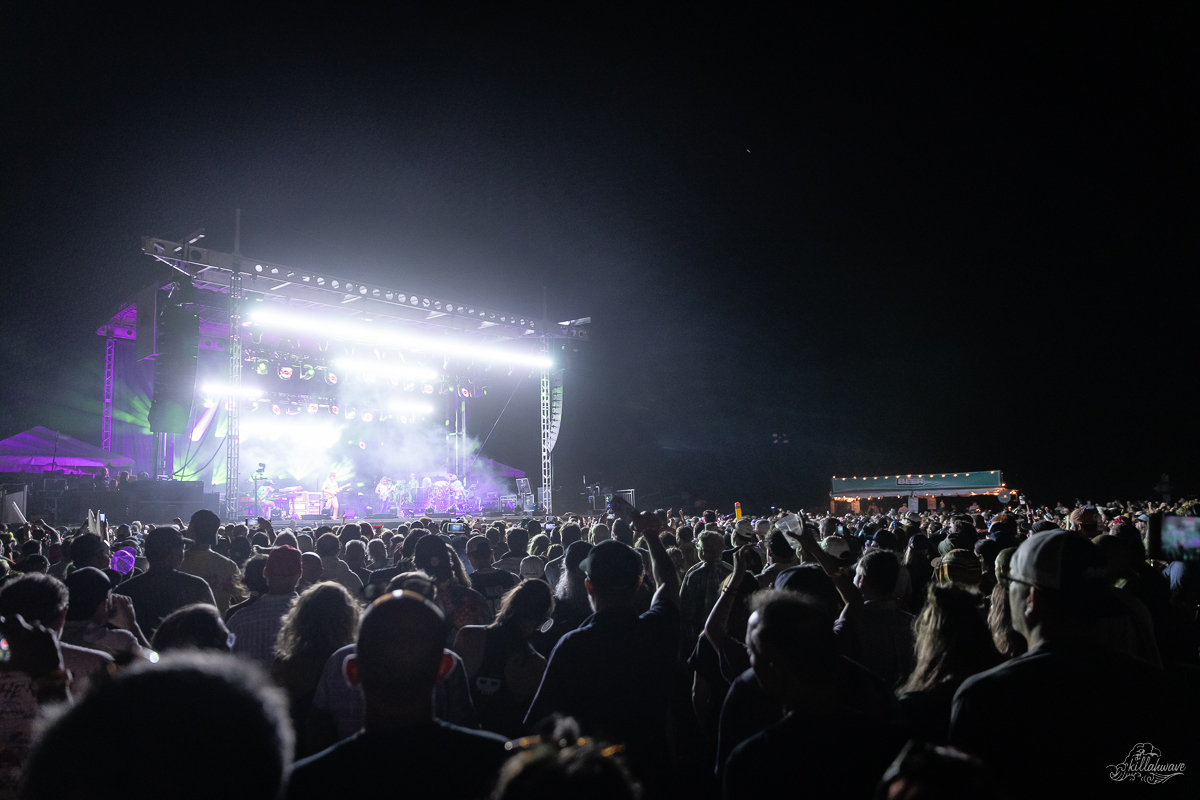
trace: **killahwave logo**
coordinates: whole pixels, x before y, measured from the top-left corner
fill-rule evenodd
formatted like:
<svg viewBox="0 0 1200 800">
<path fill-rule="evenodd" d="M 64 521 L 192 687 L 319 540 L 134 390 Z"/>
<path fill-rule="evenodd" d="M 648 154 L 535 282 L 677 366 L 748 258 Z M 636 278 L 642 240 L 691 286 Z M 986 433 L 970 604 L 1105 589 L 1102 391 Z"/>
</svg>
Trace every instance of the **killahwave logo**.
<svg viewBox="0 0 1200 800">
<path fill-rule="evenodd" d="M 1184 773 L 1186 766 L 1182 763 L 1164 763 L 1160 761 L 1162 754 L 1153 744 L 1146 742 L 1135 744 L 1124 761 L 1118 764 L 1108 766 L 1110 779 L 1117 781 L 1141 781 L 1152 785 L 1159 784 Z"/>
</svg>

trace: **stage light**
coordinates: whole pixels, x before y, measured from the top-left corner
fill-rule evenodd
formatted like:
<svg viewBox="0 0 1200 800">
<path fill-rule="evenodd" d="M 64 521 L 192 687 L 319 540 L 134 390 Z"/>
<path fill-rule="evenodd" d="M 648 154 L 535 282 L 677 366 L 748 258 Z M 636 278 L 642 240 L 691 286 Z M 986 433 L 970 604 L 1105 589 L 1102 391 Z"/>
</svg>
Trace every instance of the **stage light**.
<svg viewBox="0 0 1200 800">
<path fill-rule="evenodd" d="M 319 405 L 315 403 L 310 403 L 307 408 L 309 413 L 313 413 L 313 414 L 317 413 L 319 409 Z"/>
<path fill-rule="evenodd" d="M 282 413 L 281 407 L 277 404 L 271 404 L 271 410 L 272 414 L 277 416 Z"/>
<path fill-rule="evenodd" d="M 464 398 L 468 398 L 471 396 L 468 388 L 464 387 L 459 389 L 459 394 Z"/>
<path fill-rule="evenodd" d="M 256 363 L 255 369 L 256 373 L 260 375 L 266 375 L 269 369 L 269 365 L 267 361 L 261 360 Z"/>
<path fill-rule="evenodd" d="M 283 380 L 290 380 L 293 376 L 293 368 L 289 366 L 279 366 L 278 373 L 279 377 Z"/>
<path fill-rule="evenodd" d="M 338 382 L 338 375 L 331 371 L 326 370 L 324 375 L 324 379 L 327 384 L 332 385 L 336 385 Z"/>
<path fill-rule="evenodd" d="M 337 416 L 340 412 L 339 406 L 335 405 L 330 405 L 330 411 L 331 415 Z"/>
<path fill-rule="evenodd" d="M 360 440 L 358 443 L 359 448 L 365 450 L 366 446 L 365 442 Z"/>
<path fill-rule="evenodd" d="M 286 410 L 287 415 L 291 416 L 300 415 L 302 408 L 297 404 L 293 403 L 289 404 Z"/>
<path fill-rule="evenodd" d="M 354 419 L 357 413 L 355 408 L 351 407 L 346 409 L 344 416 L 345 419 L 350 420 Z"/>
<path fill-rule="evenodd" d="M 344 371 L 371 373 L 394 378 L 405 378 L 414 380 L 427 381 L 432 380 L 437 377 L 437 372 L 425 367 L 400 363 L 393 364 L 374 360 L 345 358 L 340 358 L 335 361 L 335 365 Z"/>
<path fill-rule="evenodd" d="M 510 363 L 546 367 L 552 366 L 553 361 L 539 354 L 495 348 L 458 340 L 423 337 L 402 331 L 360 322 L 340 321 L 313 318 L 306 315 L 298 315 L 283 307 L 269 308 L 257 308 L 251 313 L 254 321 L 277 328 L 336 338 L 370 343 L 381 346 Z"/>
<path fill-rule="evenodd" d="M 314 377 L 315 373 L 315 368 L 311 365 L 305 365 L 302 366 L 299 376 L 301 380 L 307 381 Z"/>
<path fill-rule="evenodd" d="M 408 392 L 412 392 L 415 388 L 415 384 L 411 383 L 406 383 L 403 387 L 403 391 Z"/>
<path fill-rule="evenodd" d="M 376 382 L 376 374 L 372 372 L 366 372 L 363 376 L 366 383 L 372 383 L 372 384 Z"/>
<path fill-rule="evenodd" d="M 399 400 L 388 404 L 391 411 L 409 414 L 432 414 L 434 409 L 431 404 L 416 402 Z"/>
<path fill-rule="evenodd" d="M 213 384 L 206 384 L 202 390 L 204 393 L 217 396 L 237 396 L 251 398 L 261 397 L 264 392 L 260 389 L 243 386 L 239 387 L 235 390 L 231 387 L 225 385 Z"/>
<path fill-rule="evenodd" d="M 422 388 L 423 393 L 428 394 L 432 394 L 434 390 L 433 386 L 429 384 L 425 384 Z"/>
<path fill-rule="evenodd" d="M 199 442 L 203 437 L 216 413 L 216 406 L 215 403 L 212 407 L 207 407 L 204 413 L 198 421 L 189 437 L 192 442 Z"/>
<path fill-rule="evenodd" d="M 367 411 L 362 413 L 362 420 L 365 422 L 372 422 L 374 418 L 373 412 Z"/>
</svg>

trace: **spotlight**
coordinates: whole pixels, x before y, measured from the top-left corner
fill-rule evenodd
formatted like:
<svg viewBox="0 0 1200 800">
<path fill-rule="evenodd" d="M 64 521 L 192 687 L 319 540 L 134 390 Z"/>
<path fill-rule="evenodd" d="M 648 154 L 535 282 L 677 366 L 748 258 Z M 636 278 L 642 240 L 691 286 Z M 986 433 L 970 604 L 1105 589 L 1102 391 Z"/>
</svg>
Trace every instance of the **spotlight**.
<svg viewBox="0 0 1200 800">
<path fill-rule="evenodd" d="M 297 415 L 301 413 L 301 407 L 297 404 L 292 403 L 288 405 L 286 412 L 288 416 L 293 416 Z"/>
<path fill-rule="evenodd" d="M 350 420 L 355 419 L 357 411 L 352 407 L 346 409 L 344 416 L 345 419 Z"/>
<path fill-rule="evenodd" d="M 373 372 L 364 373 L 364 378 L 365 382 L 372 384 L 376 382 L 376 374 Z"/>
<path fill-rule="evenodd" d="M 336 385 L 338 382 L 338 377 L 333 371 L 326 370 L 324 375 L 324 379 L 327 384 L 332 385 Z"/>
<path fill-rule="evenodd" d="M 470 391 L 467 387 L 462 387 L 459 391 L 460 396 L 464 398 L 469 398 L 471 395 Z"/>
<path fill-rule="evenodd" d="M 256 373 L 260 375 L 266 375 L 269 369 L 269 365 L 267 361 L 261 360 L 256 363 L 255 369 Z"/>
<path fill-rule="evenodd" d="M 360 440 L 358 443 L 359 448 L 365 450 L 366 446 L 365 442 Z"/>
<path fill-rule="evenodd" d="M 426 384 L 422 387 L 422 391 L 426 394 L 432 394 L 435 388 L 430 384 Z"/>
<path fill-rule="evenodd" d="M 289 366 L 280 366 L 277 373 L 282 380 L 290 380 L 293 376 L 293 368 Z"/>
<path fill-rule="evenodd" d="M 319 405 L 315 403 L 310 403 L 307 408 L 309 413 L 313 413 L 313 414 L 317 413 L 319 409 Z"/>
<path fill-rule="evenodd" d="M 271 410 L 272 414 L 277 416 L 281 414 L 281 407 L 277 404 L 271 404 Z"/>
<path fill-rule="evenodd" d="M 315 373 L 315 368 L 311 365 L 303 365 L 299 375 L 300 379 L 307 381 L 314 377 Z"/>
<path fill-rule="evenodd" d="M 374 418 L 373 412 L 367 411 L 362 413 L 362 420 L 365 422 L 372 422 Z"/>
<path fill-rule="evenodd" d="M 330 413 L 335 416 L 339 415 L 340 411 L 339 406 L 335 405 L 330 405 Z"/>
</svg>

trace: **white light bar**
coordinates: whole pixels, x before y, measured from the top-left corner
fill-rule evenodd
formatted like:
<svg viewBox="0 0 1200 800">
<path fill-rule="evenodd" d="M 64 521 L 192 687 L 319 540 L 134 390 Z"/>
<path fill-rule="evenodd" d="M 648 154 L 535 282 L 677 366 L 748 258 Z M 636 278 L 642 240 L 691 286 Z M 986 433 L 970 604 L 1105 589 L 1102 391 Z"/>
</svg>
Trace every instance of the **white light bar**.
<svg viewBox="0 0 1200 800">
<path fill-rule="evenodd" d="M 420 366 L 385 362 L 376 360 L 364 359 L 338 358 L 334 363 L 337 368 L 345 372 L 356 372 L 371 373 L 386 377 L 396 377 L 424 381 L 431 381 L 437 378 L 438 371 Z"/>
<path fill-rule="evenodd" d="M 262 307 L 250 313 L 254 321 L 274 328 L 334 339 L 345 339 L 401 349 L 474 358 L 487 361 L 543 367 L 552 366 L 553 361 L 540 355 L 486 347 L 455 340 L 429 338 L 361 322 L 319 319 L 281 309 Z"/>
<path fill-rule="evenodd" d="M 434 410 L 433 406 L 429 404 L 416 403 L 408 401 L 394 401 L 389 406 L 390 410 L 397 413 L 420 414 L 431 414 Z"/>
<path fill-rule="evenodd" d="M 243 386 L 234 391 L 233 388 L 226 385 L 214 384 L 207 384 L 201 389 L 204 394 L 216 396 L 229 396 L 234 395 L 251 398 L 260 398 L 263 394 L 263 390 L 254 388 Z"/>
</svg>

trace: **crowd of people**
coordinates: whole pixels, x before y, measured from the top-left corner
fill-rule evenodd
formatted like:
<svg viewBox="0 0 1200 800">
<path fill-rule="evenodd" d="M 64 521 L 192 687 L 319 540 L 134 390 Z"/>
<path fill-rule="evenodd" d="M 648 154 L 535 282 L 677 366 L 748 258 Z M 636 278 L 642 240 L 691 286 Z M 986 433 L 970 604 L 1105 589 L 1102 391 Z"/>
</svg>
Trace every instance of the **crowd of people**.
<svg viewBox="0 0 1200 800">
<path fill-rule="evenodd" d="M 1200 624 L 1200 563 L 1155 561 L 1145 547 L 1149 514 L 1193 515 L 1194 504 L 1077 503 L 1075 508 L 827 514 L 783 513 L 764 519 L 661 511 L 540 521 L 412 520 L 388 530 L 365 523 L 276 531 L 269 521 L 225 525 L 208 510 L 166 525 L 57 529 L 39 521 L 0 530 L 0 629 L 5 639 L 0 675 L 0 798 L 168 797 L 325 798 L 377 787 L 447 798 L 757 798 L 770 791 L 798 797 L 917 799 L 958 798 L 1200 796 Z"/>
</svg>

